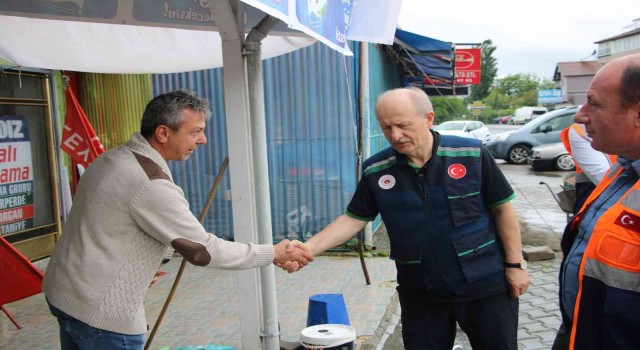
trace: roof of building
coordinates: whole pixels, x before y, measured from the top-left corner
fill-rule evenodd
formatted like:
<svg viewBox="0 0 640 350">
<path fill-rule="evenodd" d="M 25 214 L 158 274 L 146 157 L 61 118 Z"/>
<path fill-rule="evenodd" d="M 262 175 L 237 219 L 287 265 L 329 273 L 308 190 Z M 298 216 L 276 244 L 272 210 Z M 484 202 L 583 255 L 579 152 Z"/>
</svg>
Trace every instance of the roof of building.
<svg viewBox="0 0 640 350">
<path fill-rule="evenodd" d="M 598 44 L 604 42 L 618 39 L 639 34 L 640 34 L 640 28 L 636 28 L 631 30 L 617 35 L 612 37 L 606 38 L 595 42 L 593 43 Z"/>
<path fill-rule="evenodd" d="M 557 63 L 556 73 L 560 72 L 563 76 L 567 77 L 572 76 L 576 76 L 595 75 L 599 68 L 597 61 L 580 61 L 576 62 L 561 62 Z"/>
</svg>

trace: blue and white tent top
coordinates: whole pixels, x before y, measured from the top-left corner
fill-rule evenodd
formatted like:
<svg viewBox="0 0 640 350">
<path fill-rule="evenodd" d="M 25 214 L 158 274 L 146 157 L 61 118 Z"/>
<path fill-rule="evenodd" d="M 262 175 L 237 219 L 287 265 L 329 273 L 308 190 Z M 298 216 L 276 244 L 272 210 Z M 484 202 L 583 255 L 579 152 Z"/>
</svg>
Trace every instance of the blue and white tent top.
<svg viewBox="0 0 640 350">
<path fill-rule="evenodd" d="M 398 28 L 395 33 L 396 43 L 404 47 L 408 50 L 418 54 L 435 54 L 439 53 L 444 54 L 450 54 L 453 47 L 453 43 L 439 40 L 402 30 Z"/>
<path fill-rule="evenodd" d="M 403 60 L 406 73 L 414 77 L 434 77 L 450 81 L 454 78 L 454 44 L 403 30 L 397 28 L 395 36 L 394 50 L 399 58 Z"/>
<path fill-rule="evenodd" d="M 227 1 L 210 2 L 175 0 L 140 0 L 26 1 L 0 2 L 0 63 L 25 67 L 103 73 L 165 73 L 194 71 L 222 66 L 222 33 L 239 30 L 226 23 L 214 23 L 214 8 L 232 7 Z M 238 17 L 244 19 L 244 35 L 261 19 L 268 15 L 278 18 L 285 23 L 274 28 L 262 42 L 262 59 L 278 56 L 312 44 L 317 40 L 347 55 L 351 54 L 346 40 L 355 40 L 390 44 L 393 40 L 402 0 L 343 1 L 339 0 L 292 0 L 286 1 L 242 0 L 242 14 Z"/>
</svg>

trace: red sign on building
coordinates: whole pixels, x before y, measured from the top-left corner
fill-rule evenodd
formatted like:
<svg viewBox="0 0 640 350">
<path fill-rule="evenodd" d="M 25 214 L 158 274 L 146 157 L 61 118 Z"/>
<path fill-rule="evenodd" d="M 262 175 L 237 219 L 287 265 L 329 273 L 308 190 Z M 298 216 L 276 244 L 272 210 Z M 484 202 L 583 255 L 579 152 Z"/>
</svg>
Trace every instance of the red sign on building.
<svg viewBox="0 0 640 350">
<path fill-rule="evenodd" d="M 470 49 L 455 49 L 455 85 L 473 85 L 480 84 L 481 60 L 481 48 L 474 48 Z"/>
</svg>

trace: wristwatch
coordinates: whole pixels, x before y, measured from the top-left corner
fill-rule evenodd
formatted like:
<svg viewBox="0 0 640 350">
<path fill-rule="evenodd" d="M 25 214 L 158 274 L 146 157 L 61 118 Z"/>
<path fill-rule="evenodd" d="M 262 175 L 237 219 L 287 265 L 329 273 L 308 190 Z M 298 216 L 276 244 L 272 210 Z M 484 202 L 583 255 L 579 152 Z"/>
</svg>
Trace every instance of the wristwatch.
<svg viewBox="0 0 640 350">
<path fill-rule="evenodd" d="M 518 268 L 522 270 L 526 270 L 527 266 L 527 261 L 524 259 L 517 263 L 511 263 L 505 262 L 505 267 L 508 268 Z"/>
</svg>

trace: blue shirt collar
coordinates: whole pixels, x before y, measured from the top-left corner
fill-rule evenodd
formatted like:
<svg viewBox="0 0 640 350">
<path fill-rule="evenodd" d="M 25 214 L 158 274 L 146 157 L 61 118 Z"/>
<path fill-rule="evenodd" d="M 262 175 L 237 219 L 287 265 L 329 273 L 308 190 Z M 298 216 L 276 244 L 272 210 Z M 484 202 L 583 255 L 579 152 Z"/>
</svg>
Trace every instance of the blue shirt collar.
<svg viewBox="0 0 640 350">
<path fill-rule="evenodd" d="M 640 160 L 637 160 L 633 161 L 623 157 L 619 156 L 618 156 L 617 160 L 625 169 L 626 170 L 633 168 L 638 175 L 639 177 L 640 175 Z"/>
</svg>

